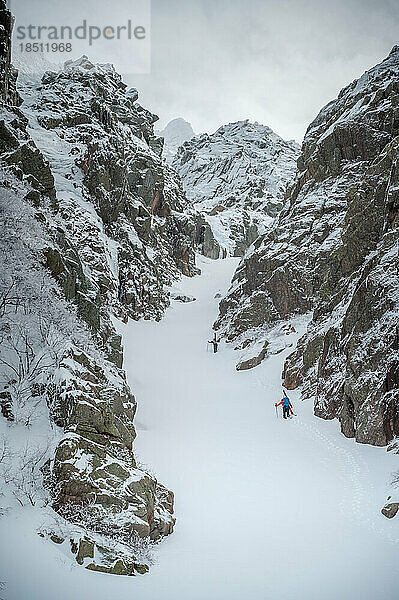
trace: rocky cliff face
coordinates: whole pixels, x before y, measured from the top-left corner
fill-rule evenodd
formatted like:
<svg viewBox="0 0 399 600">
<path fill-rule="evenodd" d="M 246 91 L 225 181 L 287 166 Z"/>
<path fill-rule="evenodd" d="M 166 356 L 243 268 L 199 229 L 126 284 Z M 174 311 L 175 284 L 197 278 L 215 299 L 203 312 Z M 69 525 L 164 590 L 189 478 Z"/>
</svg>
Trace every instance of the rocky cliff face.
<svg viewBox="0 0 399 600">
<path fill-rule="evenodd" d="M 33 475 L 28 487 L 17 472 L 9 482 L 21 504 L 51 501 L 56 511 L 85 530 L 82 540 L 71 540 L 71 549 L 88 568 L 128 574 L 145 570 L 133 557 L 135 535 L 156 540 L 173 531 L 173 494 L 136 464 L 133 449 L 136 402 L 122 369 L 123 348 L 112 321 L 112 314 L 123 319 L 160 318 L 169 301 L 165 286 L 182 274 L 191 275 L 196 272 L 193 249 L 196 225 L 182 212 L 187 204 L 178 177 L 161 159 L 162 141 L 154 136 L 153 125 L 156 117 L 137 104 L 137 91 L 127 89 L 110 65 L 94 66 L 85 56 L 58 73 L 47 72 L 40 81 L 27 81 L 21 86 L 22 106 L 14 88 L 15 72 L 9 62 L 12 19 L 3 2 L 0 8 L 3 41 L 0 79 L 3 101 L 0 109 L 1 217 L 2 258 L 0 284 L 1 387 L 0 396 L 1 410 L 11 429 L 18 428 L 22 448 L 25 436 L 36 434 L 45 444 L 38 455 L 32 446 L 23 457 Z M 16 466 L 11 464 L 0 471 L 4 478 Z M 97 561 L 93 560 L 95 544 Z"/>
<path fill-rule="evenodd" d="M 120 312 L 133 318 L 144 317 L 159 318 L 168 302 L 163 286 L 182 273 L 189 275 L 195 274 L 193 246 L 193 225 L 182 212 L 187 204 L 178 179 L 161 160 L 162 140 L 153 135 L 153 124 L 157 118 L 137 104 L 137 90 L 128 90 L 110 65 L 94 66 L 84 57 L 57 73 L 47 73 L 38 84 L 26 84 L 21 88 L 24 99 L 24 114 L 28 117 L 32 136 L 43 151 L 60 183 L 58 197 L 62 210 L 73 211 L 74 229 L 72 233 L 79 247 L 86 245 L 91 264 L 91 274 L 100 289 Z M 90 234 L 86 231 L 82 234 L 81 220 L 91 223 Z M 80 201 L 89 201 L 96 211 L 85 210 Z M 104 230 L 106 237 L 115 242 L 113 246 L 101 239 L 100 229 Z M 109 258 L 104 262 L 102 252 Z"/>
<path fill-rule="evenodd" d="M 314 397 L 316 414 L 322 418 L 339 418 L 343 433 L 361 442 L 383 445 L 399 433 L 398 348 L 398 236 L 399 48 L 395 47 L 384 61 L 342 90 L 337 99 L 327 104 L 308 128 L 298 162 L 299 173 L 287 196 L 284 208 L 271 231 L 257 241 L 236 272 L 230 294 L 221 303 L 217 327 L 223 330 L 228 339 L 241 343 L 258 336 L 266 338 L 268 329 L 278 322 L 313 311 L 307 332 L 300 342 L 297 350 L 288 360 L 284 370 L 285 385 L 291 389 L 304 382 L 304 397 Z"/>
<path fill-rule="evenodd" d="M 6 8 L 6 0 L 0 0 L 0 75 L 1 85 L 0 89 L 1 99 L 4 102 L 8 102 L 14 105 L 19 105 L 21 101 L 16 89 L 17 70 L 11 65 L 11 36 L 14 20 L 13 16 Z"/>
<path fill-rule="evenodd" d="M 294 142 L 286 142 L 266 126 L 246 121 L 242 121 L 221 126 L 213 135 L 205 134 L 194 137 L 180 148 L 172 164 L 179 174 L 188 197 L 194 207 L 205 219 L 202 229 L 202 239 L 197 240 L 203 253 L 213 258 L 223 254 L 241 256 L 260 234 L 264 233 L 281 209 L 287 184 L 292 178 L 296 170 L 296 161 L 299 154 L 299 146 Z"/>
<path fill-rule="evenodd" d="M 191 139 L 195 135 L 193 130 L 191 124 L 186 121 L 182 118 L 176 118 L 169 122 L 164 129 L 156 132 L 159 136 L 164 138 L 163 156 L 168 163 L 171 164 L 180 146 L 185 142 Z"/>
</svg>

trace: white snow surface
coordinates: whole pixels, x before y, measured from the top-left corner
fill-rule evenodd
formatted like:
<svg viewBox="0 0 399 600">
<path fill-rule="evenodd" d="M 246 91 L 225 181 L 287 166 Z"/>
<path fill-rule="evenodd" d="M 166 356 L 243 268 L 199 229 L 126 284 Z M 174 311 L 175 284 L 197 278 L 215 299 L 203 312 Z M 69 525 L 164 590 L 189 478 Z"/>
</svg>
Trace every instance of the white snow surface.
<svg viewBox="0 0 399 600">
<path fill-rule="evenodd" d="M 156 563 L 147 575 L 133 578 L 92 573 L 77 565 L 64 548 L 39 537 L 35 532 L 46 519 L 46 509 L 16 508 L 0 518 L 0 580 L 7 584 L 0 594 L 7 600 L 116 600 L 242 600 L 243 596 L 253 600 L 337 600 L 396 600 L 399 577 L 397 565 L 399 517 L 389 521 L 380 514 L 398 458 L 382 448 L 358 445 L 340 435 L 337 423 L 314 418 L 311 403 L 299 403 L 299 391 L 288 392 L 298 416 L 288 421 L 276 417 L 274 403 L 281 398 L 281 369 L 290 348 L 267 358 L 257 369 L 236 373 L 237 352 L 222 342 L 216 355 L 207 348 L 218 307 L 216 292 L 226 292 L 238 259 L 213 260 L 197 257 L 203 275 L 190 279 L 185 277 L 172 291 L 197 298 L 187 303 L 173 301 L 162 322 L 140 321 L 123 325 L 126 370 L 139 404 L 136 452 L 176 494 L 176 530 L 156 548 Z M 296 323 L 297 332 L 283 337 L 282 346 L 297 340 L 307 324 Z"/>
</svg>

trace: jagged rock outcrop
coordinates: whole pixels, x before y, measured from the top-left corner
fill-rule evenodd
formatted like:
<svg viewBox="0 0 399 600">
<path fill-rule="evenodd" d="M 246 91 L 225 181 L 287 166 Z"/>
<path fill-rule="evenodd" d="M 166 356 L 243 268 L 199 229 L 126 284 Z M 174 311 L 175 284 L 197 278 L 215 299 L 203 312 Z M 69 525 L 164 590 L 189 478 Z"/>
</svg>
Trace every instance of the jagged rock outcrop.
<svg viewBox="0 0 399 600">
<path fill-rule="evenodd" d="M 173 494 L 136 463 L 133 451 L 135 400 L 122 369 L 123 349 L 111 318 L 113 313 L 123 319 L 160 318 L 170 299 L 164 287 L 183 273 L 190 276 L 197 272 L 194 261 L 195 222 L 183 212 L 187 202 L 177 176 L 161 159 L 162 141 L 154 136 L 153 125 L 156 117 L 137 104 L 137 91 L 127 89 L 110 65 L 94 66 L 85 56 L 58 73 L 48 71 L 40 81 L 26 79 L 20 89 L 23 105 L 13 87 L 16 75 L 9 62 L 12 20 L 9 12 L 0 5 L 0 21 L 10 27 L 3 30 L 0 82 L 4 100 L 0 108 L 0 223 L 1 229 L 0 322 L 2 385 L 0 392 L 2 416 L 19 427 L 21 423 L 40 428 L 40 439 L 49 439 L 47 450 L 31 463 L 34 476 L 29 485 L 40 486 L 39 466 L 55 509 L 66 518 L 96 535 L 115 540 L 131 548 L 135 535 L 158 539 L 174 530 Z M 22 504 L 26 493 L 31 505 L 40 494 L 22 489 L 19 499 Z M 54 423 L 63 433 L 54 445 Z M 110 569 L 119 556 L 109 552 Z"/>
<path fill-rule="evenodd" d="M 58 73 L 45 73 L 41 83 L 23 86 L 24 112 L 29 118 L 32 135 L 47 157 L 53 170 L 62 183 L 62 195 L 58 194 L 60 210 L 73 211 L 73 220 L 78 224 L 83 218 L 87 224 L 82 237 L 80 227 L 75 227 L 75 243 L 81 247 L 85 245 L 90 256 L 92 277 L 105 295 L 113 296 L 113 304 L 119 303 L 119 311 L 134 318 L 141 317 L 160 318 L 168 301 L 163 287 L 180 274 L 192 275 L 196 272 L 193 253 L 194 225 L 183 212 L 186 202 L 178 179 L 170 168 L 161 162 L 162 141 L 153 135 L 153 124 L 157 118 L 137 104 L 137 90 L 127 90 L 119 76 L 110 65 L 94 66 L 84 56 Z M 100 234 L 101 227 L 115 243 L 113 251 L 107 250 Z M 84 209 L 83 203 L 87 200 L 97 209 L 94 216 Z M 112 272 L 113 263 L 118 267 L 117 282 Z M 111 259 L 104 264 L 101 248 Z"/>
<path fill-rule="evenodd" d="M 180 117 L 170 121 L 163 130 L 156 131 L 156 134 L 164 138 L 163 154 L 162 154 L 166 161 L 171 165 L 179 147 L 185 142 L 191 139 L 195 135 L 193 130 L 191 124 L 184 120 L 184 119 Z"/>
<path fill-rule="evenodd" d="M 223 330 L 228 339 L 244 338 L 248 330 L 258 330 L 263 336 L 270 325 L 298 314 L 314 311 L 306 334 L 300 341 L 296 352 L 288 359 L 284 369 L 285 383 L 290 389 L 304 382 L 304 397 L 315 397 L 315 413 L 324 418 L 338 418 L 344 434 L 360 442 L 383 445 L 399 433 L 399 342 L 397 325 L 399 310 L 398 262 L 399 92 L 399 47 L 395 47 L 384 61 L 342 90 L 337 99 L 327 105 L 308 128 L 298 162 L 299 173 L 287 196 L 285 207 L 271 231 L 257 241 L 236 272 L 230 294 L 220 303 L 220 314 L 216 327 Z"/>
<path fill-rule="evenodd" d="M 1 101 L 6 102 L 12 105 L 19 105 L 21 100 L 16 89 L 17 72 L 11 63 L 11 40 L 14 18 L 10 11 L 6 9 L 6 0 L 0 0 L 0 79 L 1 83 L 0 90 L 0 95 Z"/>
<path fill-rule="evenodd" d="M 241 257 L 259 235 L 264 233 L 282 208 L 286 185 L 292 178 L 296 170 L 296 163 L 299 153 L 299 145 L 292 141 L 287 142 L 274 133 L 270 128 L 247 120 L 221 126 L 214 134 L 201 134 L 184 143 L 178 151 L 172 165 L 179 174 L 188 197 L 193 206 L 203 217 L 198 229 L 197 242 L 202 253 L 212 258 L 228 254 Z"/>
</svg>

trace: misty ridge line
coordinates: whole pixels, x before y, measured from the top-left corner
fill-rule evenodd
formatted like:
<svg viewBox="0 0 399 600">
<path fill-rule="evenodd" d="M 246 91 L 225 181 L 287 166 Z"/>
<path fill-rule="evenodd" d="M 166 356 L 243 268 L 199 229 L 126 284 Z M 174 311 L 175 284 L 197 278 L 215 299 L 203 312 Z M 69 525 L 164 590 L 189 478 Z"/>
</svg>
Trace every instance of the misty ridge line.
<svg viewBox="0 0 399 600">
<path fill-rule="evenodd" d="M 55 26 L 57 25 L 20 25 L 16 27 L 16 39 L 21 40 L 29 39 L 32 40 L 41 40 L 45 39 L 52 40 L 63 40 L 68 39 L 89 40 L 89 45 L 92 45 L 93 41 L 97 40 L 102 37 L 108 40 L 121 39 L 134 40 L 145 40 L 147 33 L 146 28 L 142 25 L 133 26 L 131 18 L 127 20 L 127 24 L 114 26 L 107 25 L 102 28 L 95 25 L 88 25 L 87 21 L 85 18 L 82 23 L 75 27 L 67 25 Z M 41 36 L 44 31 L 44 37 Z"/>
</svg>

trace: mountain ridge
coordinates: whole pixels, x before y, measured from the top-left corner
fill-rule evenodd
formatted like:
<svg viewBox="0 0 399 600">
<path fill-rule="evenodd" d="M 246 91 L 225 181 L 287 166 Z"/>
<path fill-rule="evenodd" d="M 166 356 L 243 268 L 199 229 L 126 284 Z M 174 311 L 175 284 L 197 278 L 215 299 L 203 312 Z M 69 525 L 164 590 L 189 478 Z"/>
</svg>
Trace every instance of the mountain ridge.
<svg viewBox="0 0 399 600">
<path fill-rule="evenodd" d="M 282 207 L 286 186 L 296 171 L 296 160 L 299 153 L 299 146 L 293 141 L 287 142 L 265 125 L 244 120 L 227 124 L 220 127 L 212 134 L 201 134 L 184 143 L 179 149 L 172 164 L 180 176 L 188 198 L 193 207 L 204 216 L 219 247 L 219 251 L 212 249 L 212 257 L 225 254 L 241 256 L 260 234 L 265 232 Z"/>
</svg>

